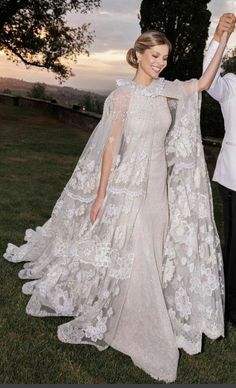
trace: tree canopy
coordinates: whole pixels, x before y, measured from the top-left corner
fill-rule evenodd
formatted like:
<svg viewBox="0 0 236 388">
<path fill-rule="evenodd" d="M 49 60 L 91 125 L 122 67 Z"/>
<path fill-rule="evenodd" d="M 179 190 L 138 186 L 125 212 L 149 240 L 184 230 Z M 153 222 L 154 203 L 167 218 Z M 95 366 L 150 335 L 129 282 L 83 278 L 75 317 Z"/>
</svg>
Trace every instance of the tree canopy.
<svg viewBox="0 0 236 388">
<path fill-rule="evenodd" d="M 47 100 L 51 99 L 51 97 L 47 95 L 45 85 L 44 85 L 40 83 L 35 83 L 32 87 L 30 91 L 27 93 L 28 97 L 34 98 L 38 99 Z"/>
<path fill-rule="evenodd" d="M 0 7 L 0 50 L 4 51 L 9 59 L 14 61 L 21 62 L 28 66 L 34 66 L 47 69 L 55 73 L 56 77 L 60 80 L 68 79 L 72 74 L 72 70 L 68 64 L 65 64 L 65 60 L 71 59 L 75 61 L 79 54 L 88 54 L 88 47 L 92 43 L 94 36 L 94 32 L 90 30 L 90 23 L 85 23 L 77 28 L 69 26 L 66 20 L 67 14 L 72 11 L 77 12 L 86 13 L 100 6 L 100 0 L 1 0 Z"/>
<path fill-rule="evenodd" d="M 236 74 L 236 48 L 230 50 L 226 56 L 225 56 L 223 60 L 222 67 L 225 73 L 232 73 Z"/>
<path fill-rule="evenodd" d="M 204 49 L 207 40 L 211 14 L 207 7 L 210 0 L 143 0 L 141 4 L 140 15 L 140 25 L 142 32 L 149 30 L 157 30 L 165 33 L 167 37 L 173 45 L 173 50 L 169 60 L 169 64 L 163 75 L 170 80 L 177 78 L 183 80 L 201 76 Z"/>
</svg>

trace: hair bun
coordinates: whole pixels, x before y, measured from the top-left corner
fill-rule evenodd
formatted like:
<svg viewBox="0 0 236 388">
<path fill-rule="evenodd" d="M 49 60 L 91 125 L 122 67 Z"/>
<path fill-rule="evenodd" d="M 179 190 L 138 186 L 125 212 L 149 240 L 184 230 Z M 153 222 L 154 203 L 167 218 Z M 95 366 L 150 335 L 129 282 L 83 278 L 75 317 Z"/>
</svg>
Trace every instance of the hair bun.
<svg viewBox="0 0 236 388">
<path fill-rule="evenodd" d="M 127 53 L 126 55 L 126 59 L 128 63 L 129 64 L 136 69 L 138 68 L 138 62 L 135 49 L 134 48 L 130 48 Z"/>
</svg>

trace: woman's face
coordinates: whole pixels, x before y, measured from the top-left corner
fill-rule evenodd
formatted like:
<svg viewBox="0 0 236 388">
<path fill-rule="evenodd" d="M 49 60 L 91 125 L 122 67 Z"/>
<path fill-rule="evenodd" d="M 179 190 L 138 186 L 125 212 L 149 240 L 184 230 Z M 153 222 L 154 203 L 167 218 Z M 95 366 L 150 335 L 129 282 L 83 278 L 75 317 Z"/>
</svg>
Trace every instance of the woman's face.
<svg viewBox="0 0 236 388">
<path fill-rule="evenodd" d="M 150 49 L 146 49 L 142 54 L 137 52 L 136 54 L 139 61 L 139 66 L 138 70 L 140 70 L 146 73 L 149 77 L 154 78 L 154 79 L 159 77 L 159 75 L 163 69 L 167 66 L 167 61 L 169 53 L 169 46 L 165 44 L 161 45 L 159 45 L 151 47 Z"/>
</svg>

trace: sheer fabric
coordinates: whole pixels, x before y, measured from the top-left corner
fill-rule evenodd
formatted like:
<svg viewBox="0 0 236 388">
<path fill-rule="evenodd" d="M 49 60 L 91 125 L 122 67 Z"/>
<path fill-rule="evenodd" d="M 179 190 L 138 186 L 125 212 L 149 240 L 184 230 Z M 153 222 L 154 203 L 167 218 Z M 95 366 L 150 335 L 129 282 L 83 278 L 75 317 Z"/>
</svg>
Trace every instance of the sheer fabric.
<svg viewBox="0 0 236 388">
<path fill-rule="evenodd" d="M 219 241 L 213 217 L 211 191 L 204 158 L 199 127 L 199 99 L 196 89 L 197 81 L 182 82 L 178 81 L 171 82 L 160 79 L 147 87 L 128 81 L 119 81 L 117 89 L 109 95 L 105 103 L 103 117 L 88 142 L 69 181 L 63 191 L 53 210 L 51 218 L 41 227 L 26 231 L 26 243 L 19 248 L 10 243 L 4 257 L 11 262 L 28 261 L 18 275 L 23 279 L 33 280 L 23 285 L 23 292 L 32 295 L 26 309 L 29 314 L 37 316 L 73 316 L 73 320 L 58 327 L 59 340 L 71 343 L 91 343 L 101 350 L 110 345 L 130 355 L 134 362 L 154 377 L 170 381 L 175 380 L 178 358 L 177 345 L 191 354 L 200 352 L 203 333 L 214 339 L 223 334 L 223 287 L 222 260 Z M 156 133 L 163 112 L 171 112 L 172 121 L 166 140 L 167 179 L 169 216 L 166 230 L 159 243 L 165 245 L 163 256 L 157 270 L 158 304 L 154 304 L 153 318 L 165 316 L 165 326 L 160 319 L 161 330 L 169 329 L 163 334 L 164 344 L 160 342 L 154 346 L 155 353 L 145 358 L 141 348 L 139 354 L 121 347 L 117 333 L 129 312 L 128 303 L 131 291 L 135 294 L 132 278 L 135 274 L 138 234 L 143 227 L 137 229 L 143 204 L 148 194 L 151 159 Z M 113 154 L 113 166 L 102 211 L 95 223 L 91 225 L 89 215 L 99 184 L 102 156 L 105 147 L 111 147 Z M 132 321 L 126 333 L 132 332 Z M 156 334 L 150 329 L 149 339 Z M 153 366 L 153 356 L 156 360 Z"/>
<path fill-rule="evenodd" d="M 182 83 L 183 92 L 186 97 L 178 100 L 177 105 L 172 112 L 176 116 L 168 135 L 166 148 L 169 171 L 168 189 L 170 216 L 169 228 L 166 241 L 163 268 L 163 287 L 169 313 L 176 336 L 178 347 L 191 354 L 201 352 L 202 333 L 213 339 L 224 335 L 224 285 L 222 256 L 220 242 L 214 219 L 212 195 L 201 139 L 200 124 L 200 99 L 197 92 L 197 81 L 192 80 Z"/>
</svg>

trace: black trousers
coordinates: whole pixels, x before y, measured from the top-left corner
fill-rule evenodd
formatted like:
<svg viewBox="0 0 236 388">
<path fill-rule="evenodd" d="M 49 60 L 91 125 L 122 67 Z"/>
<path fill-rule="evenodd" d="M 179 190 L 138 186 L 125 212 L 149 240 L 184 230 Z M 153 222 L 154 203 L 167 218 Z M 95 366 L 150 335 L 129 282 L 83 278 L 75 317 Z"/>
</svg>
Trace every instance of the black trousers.
<svg viewBox="0 0 236 388">
<path fill-rule="evenodd" d="M 219 189 L 221 197 L 223 202 L 224 220 L 224 243 L 223 254 L 224 264 L 225 286 L 225 294 L 226 298 L 225 303 L 225 308 L 226 316 L 230 316 L 230 312 L 236 312 L 236 192 L 219 184 Z"/>
</svg>

